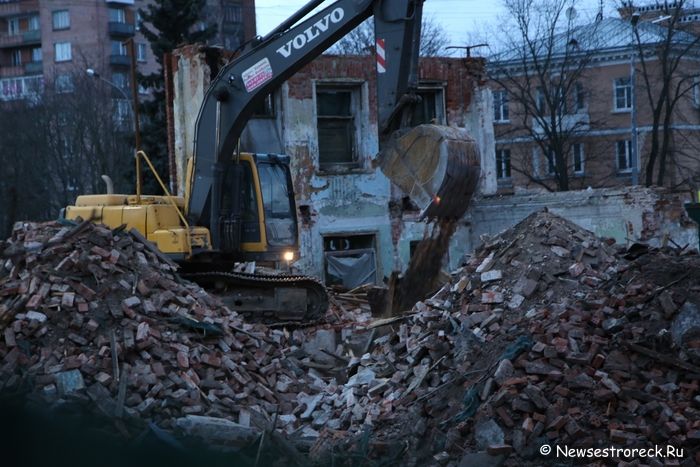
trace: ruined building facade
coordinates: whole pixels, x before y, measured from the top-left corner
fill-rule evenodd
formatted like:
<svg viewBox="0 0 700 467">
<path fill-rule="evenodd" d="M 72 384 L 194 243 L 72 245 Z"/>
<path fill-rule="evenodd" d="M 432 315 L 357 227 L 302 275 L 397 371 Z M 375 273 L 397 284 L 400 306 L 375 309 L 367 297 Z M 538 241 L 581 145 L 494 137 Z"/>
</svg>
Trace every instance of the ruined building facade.
<svg viewBox="0 0 700 467">
<path fill-rule="evenodd" d="M 392 271 L 406 267 L 412 248 L 423 236 L 425 224 L 418 221 L 418 212 L 404 210 L 402 220 L 392 222 L 390 212 L 395 194 L 389 181 L 373 163 L 379 149 L 374 56 L 324 56 L 311 62 L 286 82 L 259 107 L 241 139 L 241 149 L 253 152 L 286 154 L 290 156 L 300 231 L 301 259 L 293 265 L 302 272 L 323 277 L 328 284 L 342 279 L 328 269 L 342 262 L 354 279 L 348 278 L 346 284 L 378 282 Z M 420 72 L 421 105 L 414 111 L 413 123 L 436 123 L 466 128 L 478 144 L 482 154 L 492 154 L 493 142 L 490 95 L 483 82 L 483 60 L 446 58 L 428 58 L 421 61 Z M 175 55 L 173 76 L 175 89 L 173 129 L 179 176 L 178 187 L 182 186 L 182 164 L 192 153 L 195 122 L 199 105 L 211 79 L 204 50 L 194 46 L 181 49 Z M 481 193 L 494 193 L 496 187 L 492 160 L 482 158 Z M 454 247 L 447 260 L 454 266 L 465 252 Z M 465 235 L 463 226 L 455 236 Z"/>
</svg>

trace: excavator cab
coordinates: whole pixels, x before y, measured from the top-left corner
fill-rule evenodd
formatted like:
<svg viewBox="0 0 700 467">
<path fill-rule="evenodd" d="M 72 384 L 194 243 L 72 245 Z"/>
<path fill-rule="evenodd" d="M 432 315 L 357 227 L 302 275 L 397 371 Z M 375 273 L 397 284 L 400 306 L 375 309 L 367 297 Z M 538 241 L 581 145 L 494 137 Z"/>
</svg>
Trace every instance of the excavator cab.
<svg viewBox="0 0 700 467">
<path fill-rule="evenodd" d="M 276 263 L 291 261 L 297 257 L 298 243 L 298 232 L 295 204 L 288 157 L 280 155 L 242 153 L 241 155 L 225 164 L 222 169 L 221 207 L 218 222 L 219 249 L 217 253 L 230 257 L 232 261 L 254 261 L 272 266 Z"/>
</svg>

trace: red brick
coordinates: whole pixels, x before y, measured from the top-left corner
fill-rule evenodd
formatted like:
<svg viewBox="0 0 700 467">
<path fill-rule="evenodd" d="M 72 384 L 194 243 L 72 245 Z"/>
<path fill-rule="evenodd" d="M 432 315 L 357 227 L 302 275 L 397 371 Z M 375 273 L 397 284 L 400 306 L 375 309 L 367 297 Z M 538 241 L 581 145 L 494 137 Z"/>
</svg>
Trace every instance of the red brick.
<svg viewBox="0 0 700 467">
<path fill-rule="evenodd" d="M 178 366 L 182 369 L 188 369 L 189 367 L 189 360 L 187 354 L 181 351 L 177 351 L 177 358 Z"/>
</svg>

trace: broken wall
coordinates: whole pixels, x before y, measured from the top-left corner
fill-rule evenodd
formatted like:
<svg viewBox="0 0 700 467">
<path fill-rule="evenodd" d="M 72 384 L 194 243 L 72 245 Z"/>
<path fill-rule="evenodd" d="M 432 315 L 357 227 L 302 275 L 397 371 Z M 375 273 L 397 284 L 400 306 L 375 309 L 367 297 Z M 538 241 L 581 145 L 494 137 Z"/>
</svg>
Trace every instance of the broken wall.
<svg viewBox="0 0 700 467">
<path fill-rule="evenodd" d="M 397 232 L 390 219 L 390 202 L 396 199 L 389 181 L 374 165 L 374 159 L 379 150 L 374 62 L 372 57 L 322 56 L 302 69 L 282 87 L 280 95 L 284 144 L 290 159 L 300 217 L 301 260 L 294 265 L 302 271 L 324 277 L 328 255 L 357 256 L 370 249 L 376 257 L 376 281 L 398 267 L 405 268 L 413 235 L 408 235 L 398 242 Z M 479 144 L 482 166 L 495 165 L 490 155 L 493 151 L 492 113 L 487 92 L 483 92 L 480 77 L 484 65 L 481 61 L 440 58 L 421 61 L 420 80 L 427 89 L 436 90 L 435 119 L 439 123 L 466 128 Z M 354 167 L 327 169 L 323 167 L 319 149 L 318 89 L 354 89 L 357 97 L 353 102 L 352 112 L 355 118 L 356 148 Z M 496 193 L 495 172 L 493 168 L 484 172 L 480 188 L 482 194 Z M 409 214 L 398 230 L 422 233 L 425 225 Z M 340 239 L 338 245 L 343 251 L 329 249 L 329 239 Z"/>
<path fill-rule="evenodd" d="M 512 226 L 533 212 L 545 208 L 593 232 L 598 236 L 614 238 L 618 244 L 628 245 L 634 242 L 647 242 L 653 246 L 660 246 L 664 241 L 673 242 L 682 247 L 688 245 L 692 248 L 698 248 L 698 226 L 688 218 L 682 204 L 690 200 L 690 193 L 639 187 L 621 188 L 593 189 L 575 191 L 513 195 L 484 198 L 475 201 L 465 217 L 465 224 L 462 228 L 464 236 L 462 242 L 464 252 L 469 252 L 481 245 L 481 235 L 494 235 Z"/>
<path fill-rule="evenodd" d="M 411 245 L 394 243 L 399 237 L 392 227 L 389 214 L 392 191 L 391 183 L 373 163 L 379 148 L 376 106 L 376 75 L 374 58 L 370 56 L 333 56 L 323 55 L 304 67 L 274 93 L 272 114 L 251 119 L 241 138 L 241 149 L 253 152 L 281 152 L 289 155 L 298 211 L 301 258 L 294 266 L 302 272 L 323 277 L 327 255 L 372 255 L 376 270 L 373 277 L 378 280 L 403 263 L 399 258 L 408 255 Z M 437 123 L 466 128 L 480 148 L 482 171 L 479 192 L 484 195 L 496 193 L 495 166 L 493 147 L 492 104 L 483 79 L 483 61 L 479 59 L 428 58 L 421 61 L 420 82 L 428 89 L 435 91 L 435 102 L 431 102 Z M 192 155 L 196 120 L 202 100 L 214 74 L 212 50 L 197 46 L 188 46 L 174 51 L 173 69 L 174 93 L 173 101 L 174 115 L 173 121 L 178 187 L 183 187 L 185 161 Z M 344 167 L 322 167 L 319 154 L 319 135 L 317 105 L 317 87 L 329 90 L 353 90 L 351 107 L 354 129 L 353 163 Z M 422 233 L 424 225 L 408 217 L 405 223 L 405 229 Z"/>
</svg>

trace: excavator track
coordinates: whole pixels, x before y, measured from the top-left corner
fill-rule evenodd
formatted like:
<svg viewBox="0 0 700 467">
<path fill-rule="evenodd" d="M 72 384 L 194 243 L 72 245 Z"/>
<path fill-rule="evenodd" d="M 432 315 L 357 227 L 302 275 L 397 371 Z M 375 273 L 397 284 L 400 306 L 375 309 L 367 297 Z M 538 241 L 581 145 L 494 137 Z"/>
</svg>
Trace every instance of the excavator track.
<svg viewBox="0 0 700 467">
<path fill-rule="evenodd" d="M 312 322 L 322 320 L 328 308 L 329 300 L 325 286 L 318 280 L 310 276 L 281 273 L 277 274 L 264 274 L 232 272 L 194 272 L 181 274 L 183 278 L 197 283 L 208 291 L 219 297 L 228 307 L 252 320 L 267 322 L 279 321 Z"/>
</svg>

